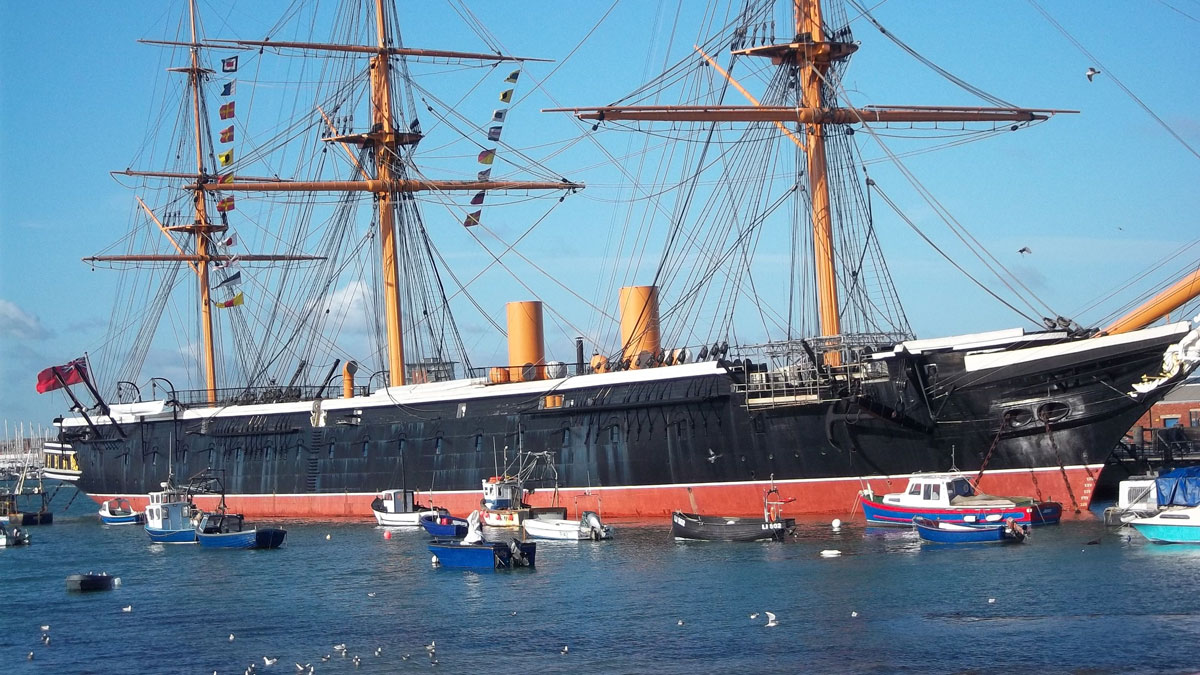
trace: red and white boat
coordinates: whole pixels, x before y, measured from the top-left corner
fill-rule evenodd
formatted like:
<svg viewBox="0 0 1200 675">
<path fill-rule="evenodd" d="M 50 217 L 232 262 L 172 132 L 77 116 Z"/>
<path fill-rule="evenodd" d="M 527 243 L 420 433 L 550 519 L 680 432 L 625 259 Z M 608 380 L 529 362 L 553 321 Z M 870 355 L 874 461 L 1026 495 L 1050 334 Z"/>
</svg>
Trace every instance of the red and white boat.
<svg viewBox="0 0 1200 675">
<path fill-rule="evenodd" d="M 903 492 L 878 495 L 869 487 L 859 493 L 859 502 L 869 525 L 888 525 L 911 526 L 914 518 L 924 518 L 934 521 L 972 525 L 1002 523 L 1010 519 L 1021 525 L 1058 523 L 1062 514 L 1062 506 L 1059 502 L 1041 501 L 1026 497 L 1012 497 L 994 496 L 980 493 L 966 476 L 956 473 L 913 475 Z"/>
</svg>

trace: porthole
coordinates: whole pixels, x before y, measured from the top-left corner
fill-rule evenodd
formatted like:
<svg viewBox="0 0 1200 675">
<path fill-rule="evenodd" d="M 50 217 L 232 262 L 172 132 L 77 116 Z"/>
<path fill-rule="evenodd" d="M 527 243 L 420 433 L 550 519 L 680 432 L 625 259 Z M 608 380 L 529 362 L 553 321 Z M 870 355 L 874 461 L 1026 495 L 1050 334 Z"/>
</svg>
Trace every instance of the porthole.
<svg viewBox="0 0 1200 675">
<path fill-rule="evenodd" d="M 1005 416 L 1008 426 L 1015 428 L 1023 426 L 1029 423 L 1033 418 L 1032 411 L 1022 408 L 1020 409 L 1013 409 L 1006 411 Z"/>
<path fill-rule="evenodd" d="M 1067 417 L 1070 412 L 1070 407 L 1066 404 L 1061 402 L 1053 401 L 1041 405 L 1038 409 L 1038 419 L 1047 422 L 1057 422 Z"/>
</svg>

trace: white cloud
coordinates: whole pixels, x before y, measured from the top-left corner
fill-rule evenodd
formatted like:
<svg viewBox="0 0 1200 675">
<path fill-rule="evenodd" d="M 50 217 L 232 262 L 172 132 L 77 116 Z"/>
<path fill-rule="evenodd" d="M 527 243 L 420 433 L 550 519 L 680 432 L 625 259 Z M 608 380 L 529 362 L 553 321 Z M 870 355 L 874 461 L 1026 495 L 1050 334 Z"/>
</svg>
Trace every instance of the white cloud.
<svg viewBox="0 0 1200 675">
<path fill-rule="evenodd" d="M 37 317 L 26 312 L 12 302 L 0 298 L 0 335 L 12 337 L 19 339 L 43 339 L 48 333 Z"/>
</svg>

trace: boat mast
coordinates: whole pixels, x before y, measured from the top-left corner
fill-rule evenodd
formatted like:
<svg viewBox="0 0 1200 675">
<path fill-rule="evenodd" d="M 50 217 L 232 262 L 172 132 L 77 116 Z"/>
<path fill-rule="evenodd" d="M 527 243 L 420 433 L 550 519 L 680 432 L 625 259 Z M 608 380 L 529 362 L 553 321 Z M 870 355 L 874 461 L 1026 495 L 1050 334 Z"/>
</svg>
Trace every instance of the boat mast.
<svg viewBox="0 0 1200 675">
<path fill-rule="evenodd" d="M 385 189 L 375 193 L 378 201 L 381 250 L 382 262 L 381 267 L 386 319 L 387 351 L 390 385 L 399 386 L 405 384 L 402 331 L 395 234 L 395 213 L 394 192 Z M 390 56 L 387 52 L 388 42 L 386 18 L 383 0 L 376 0 L 376 23 L 379 53 L 371 58 L 372 128 L 379 130 L 382 136 L 375 145 L 374 152 L 376 160 L 377 179 L 386 184 L 392 180 L 392 158 L 398 156 L 392 104 L 390 73 Z"/>
<path fill-rule="evenodd" d="M 733 50 L 734 55 L 767 57 L 776 65 L 799 68 L 800 105 L 796 107 L 751 105 L 619 106 L 549 109 L 545 112 L 571 112 L 581 119 L 594 120 L 686 121 L 705 122 L 753 122 L 792 123 L 804 126 L 802 146 L 806 154 L 813 234 L 819 327 L 821 337 L 835 338 L 841 334 L 838 291 L 833 242 L 824 127 L 831 124 L 861 124 L 899 122 L 1026 122 L 1045 119 L 1058 112 L 1073 112 L 1043 109 L 893 106 L 854 108 L 828 107 L 821 97 L 822 87 L 833 64 L 846 60 L 858 49 L 856 43 L 825 39 L 820 0 L 793 0 L 793 13 L 796 35 L 790 43 L 770 44 Z M 825 365 L 840 365 L 840 353 L 834 349 L 825 352 Z"/>
<path fill-rule="evenodd" d="M 207 219 L 206 196 L 203 191 L 194 191 L 195 218 L 192 233 L 196 240 L 196 254 L 199 258 L 195 267 L 198 277 L 200 301 L 203 361 L 208 404 L 216 404 L 216 383 L 214 346 L 210 299 L 208 257 L 208 233 L 215 230 Z M 189 10 L 191 37 L 189 81 L 192 91 L 197 175 L 205 175 L 200 99 L 201 93 L 201 73 L 197 41 L 195 0 L 189 0 Z"/>
<path fill-rule="evenodd" d="M 812 204 L 811 213 L 818 298 L 817 302 L 820 336 L 836 336 L 840 334 L 840 317 L 832 238 L 832 229 L 823 124 L 806 124 L 806 134 L 809 187 Z M 824 107 L 821 98 L 821 85 L 832 61 L 823 36 L 820 4 L 818 0 L 796 0 L 794 7 L 796 36 L 808 36 L 810 49 L 796 53 L 797 63 L 800 67 L 801 105 L 806 108 L 819 109 Z"/>
</svg>

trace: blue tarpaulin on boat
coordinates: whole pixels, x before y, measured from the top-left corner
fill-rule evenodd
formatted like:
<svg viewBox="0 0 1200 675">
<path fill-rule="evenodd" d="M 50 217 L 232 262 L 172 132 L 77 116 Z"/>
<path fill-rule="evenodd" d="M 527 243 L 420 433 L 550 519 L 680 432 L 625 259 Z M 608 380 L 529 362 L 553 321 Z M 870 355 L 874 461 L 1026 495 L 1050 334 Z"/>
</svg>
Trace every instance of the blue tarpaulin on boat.
<svg viewBox="0 0 1200 675">
<path fill-rule="evenodd" d="M 1186 506 L 1190 507 L 1200 505 L 1200 466 L 1177 469 L 1160 476 L 1156 479 L 1157 497 L 1159 506 Z"/>
</svg>

